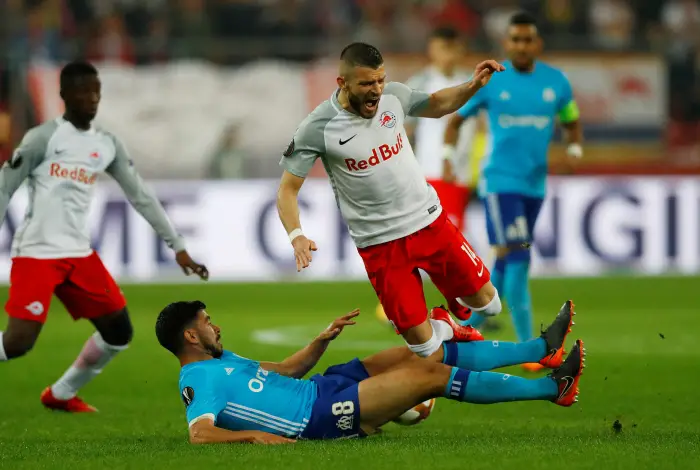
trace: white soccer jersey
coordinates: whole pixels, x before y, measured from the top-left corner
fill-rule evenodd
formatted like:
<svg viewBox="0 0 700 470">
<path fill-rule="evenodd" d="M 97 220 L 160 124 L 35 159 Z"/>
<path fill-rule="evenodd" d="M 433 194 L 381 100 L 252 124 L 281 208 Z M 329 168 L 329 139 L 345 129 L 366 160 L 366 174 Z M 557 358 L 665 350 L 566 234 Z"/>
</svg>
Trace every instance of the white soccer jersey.
<svg viewBox="0 0 700 470">
<path fill-rule="evenodd" d="M 87 219 L 97 177 L 104 172 L 109 173 L 123 189 L 129 201 L 175 252 L 184 249 L 184 242 L 174 229 L 157 198 L 147 189 L 134 167 L 123 144 L 111 134 L 95 128 L 85 131 L 79 130 L 61 117 L 43 124 L 28 131 L 10 160 L 0 169 L 0 214 L 4 217 L 11 197 L 25 179 L 28 183 L 29 203 L 23 223 L 15 234 L 12 246 L 12 257 L 25 257 L 52 259 L 89 256 L 91 252 L 89 226 Z"/>
<path fill-rule="evenodd" d="M 442 178 L 443 170 L 443 158 L 444 136 L 449 116 L 438 119 L 411 119 L 410 124 L 415 126 L 414 139 L 416 156 L 428 180 L 438 180 Z M 434 68 L 430 67 L 408 80 L 407 85 L 414 89 L 432 93 L 442 89 L 463 84 L 471 79 L 471 73 L 464 71 L 458 71 L 449 78 Z M 460 129 L 459 138 L 455 155 L 455 175 L 459 183 L 465 185 L 469 182 L 470 176 L 468 165 L 477 125 L 476 120 L 468 120 Z"/>
<path fill-rule="evenodd" d="M 360 248 L 378 244 L 405 237 L 425 227 L 437 219 L 442 209 L 434 189 L 427 183 L 406 135 L 404 124 L 407 115 L 417 114 L 429 99 L 429 94 L 414 90 L 401 83 L 392 82 L 386 85 L 374 118 L 366 119 L 343 109 L 338 100 L 336 91 L 331 98 L 320 105 L 301 123 L 288 150 L 281 159 L 280 165 L 289 172 L 300 177 L 306 177 L 317 158 L 321 158 L 336 196 L 338 205 L 355 243 Z"/>
</svg>

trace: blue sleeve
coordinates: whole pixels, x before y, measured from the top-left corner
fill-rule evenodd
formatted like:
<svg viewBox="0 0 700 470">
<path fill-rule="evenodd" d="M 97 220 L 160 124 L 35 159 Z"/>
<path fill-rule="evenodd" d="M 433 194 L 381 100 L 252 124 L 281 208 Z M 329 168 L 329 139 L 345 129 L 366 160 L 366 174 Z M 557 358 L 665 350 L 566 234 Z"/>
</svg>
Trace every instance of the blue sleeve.
<svg viewBox="0 0 700 470">
<path fill-rule="evenodd" d="M 559 95 L 559 100 L 557 104 L 557 112 L 561 111 L 572 102 L 574 98 L 571 84 L 567 76 L 562 72 L 561 76 L 562 82 L 561 89 Z"/>
<path fill-rule="evenodd" d="M 181 378 L 180 382 L 181 396 L 186 407 L 186 415 L 189 426 L 204 418 L 211 418 L 216 423 L 218 415 L 226 407 L 226 401 L 224 396 L 219 389 L 216 378 L 211 376 L 206 369 L 198 368 L 191 371 Z"/>
<path fill-rule="evenodd" d="M 487 87 L 482 88 L 463 106 L 457 111 L 458 115 L 465 119 L 476 116 L 481 110 L 487 107 L 487 93 L 488 85 Z"/>
</svg>

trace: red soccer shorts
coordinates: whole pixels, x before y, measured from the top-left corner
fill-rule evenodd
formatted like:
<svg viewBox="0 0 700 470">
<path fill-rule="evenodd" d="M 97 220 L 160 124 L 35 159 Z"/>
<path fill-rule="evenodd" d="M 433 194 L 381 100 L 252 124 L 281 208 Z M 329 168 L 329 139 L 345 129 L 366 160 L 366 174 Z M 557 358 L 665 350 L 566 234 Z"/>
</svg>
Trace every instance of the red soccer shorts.
<svg viewBox="0 0 700 470">
<path fill-rule="evenodd" d="M 448 183 L 442 180 L 428 180 L 429 184 L 434 188 L 440 200 L 441 205 L 451 222 L 462 232 L 464 232 L 465 213 L 469 202 L 470 192 L 470 188 L 454 183 Z"/>
<path fill-rule="evenodd" d="M 127 305 L 123 294 L 97 254 L 93 252 L 90 256 L 78 258 L 41 259 L 22 257 L 13 258 L 10 276 L 10 286 L 9 297 L 5 308 L 10 317 L 44 323 L 50 306 L 52 294 L 56 295 L 74 319 L 85 318 L 96 318 L 122 310 Z"/>
<path fill-rule="evenodd" d="M 436 221 L 422 230 L 403 238 L 377 245 L 358 249 L 369 277 L 387 317 L 393 324 L 398 333 L 402 333 L 409 329 L 422 324 L 427 318 L 427 310 L 419 268 L 425 271 L 446 299 L 454 299 L 475 294 L 490 280 L 490 273 L 459 230 L 448 219 L 444 210 Z"/>
</svg>

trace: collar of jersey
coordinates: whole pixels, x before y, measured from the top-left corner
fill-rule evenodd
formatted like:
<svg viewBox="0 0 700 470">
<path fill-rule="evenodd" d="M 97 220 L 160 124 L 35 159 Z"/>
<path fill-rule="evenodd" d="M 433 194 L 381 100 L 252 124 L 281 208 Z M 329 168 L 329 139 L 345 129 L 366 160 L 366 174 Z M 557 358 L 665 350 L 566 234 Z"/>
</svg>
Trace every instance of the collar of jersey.
<svg viewBox="0 0 700 470">
<path fill-rule="evenodd" d="M 57 118 L 56 117 L 56 121 L 59 126 L 63 124 L 67 124 L 71 126 L 75 131 L 81 134 L 83 134 L 94 135 L 96 131 L 94 125 L 91 124 L 90 129 L 86 130 L 82 130 L 78 129 L 71 123 L 65 119 L 61 116 Z"/>
</svg>

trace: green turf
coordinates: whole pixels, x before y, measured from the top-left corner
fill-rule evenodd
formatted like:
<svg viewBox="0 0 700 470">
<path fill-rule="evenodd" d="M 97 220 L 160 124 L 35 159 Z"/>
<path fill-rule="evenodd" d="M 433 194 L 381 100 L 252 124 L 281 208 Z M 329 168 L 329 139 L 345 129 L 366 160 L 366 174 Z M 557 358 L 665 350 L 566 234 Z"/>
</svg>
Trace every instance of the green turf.
<svg viewBox="0 0 700 470">
<path fill-rule="evenodd" d="M 76 416 L 47 412 L 39 405 L 38 394 L 70 364 L 92 330 L 87 322 L 72 323 L 56 302 L 37 346 L 26 358 L 0 365 L 0 468 L 116 469 L 121 468 L 283 468 L 290 470 L 331 467 L 335 469 L 520 468 L 672 469 L 700 468 L 700 406 L 697 401 L 700 371 L 700 280 L 696 278 L 545 280 L 532 282 L 537 322 L 549 322 L 565 299 L 573 297 L 579 313 L 574 334 L 585 339 L 589 354 L 580 403 L 567 410 L 545 402 L 480 406 L 439 401 L 431 418 L 411 429 L 390 424 L 383 435 L 361 441 L 309 442 L 279 447 L 228 445 L 199 447 L 188 445 L 183 405 L 177 387 L 178 368 L 174 359 L 155 342 L 154 321 L 159 309 L 170 300 L 200 298 L 208 303 L 210 313 L 223 330 L 223 344 L 245 356 L 270 360 L 283 359 L 294 347 L 258 343 L 255 338 L 299 343 L 328 324 L 333 317 L 357 306 L 364 309 L 364 316 L 331 347 L 319 368 L 401 342 L 387 327 L 374 320 L 375 299 L 369 284 L 314 284 L 125 286 L 136 330 L 135 343 L 81 394 L 102 411 L 96 415 Z M 508 316 L 502 316 L 509 328 L 497 335 L 504 340 L 514 338 Z M 616 419 L 622 423 L 621 433 L 612 431 Z M 253 331 L 292 326 L 296 328 L 278 331 Z M 428 290 L 430 300 L 439 301 L 434 291 Z M 0 301 L 5 302 L 7 289 L 1 289 Z"/>
</svg>

